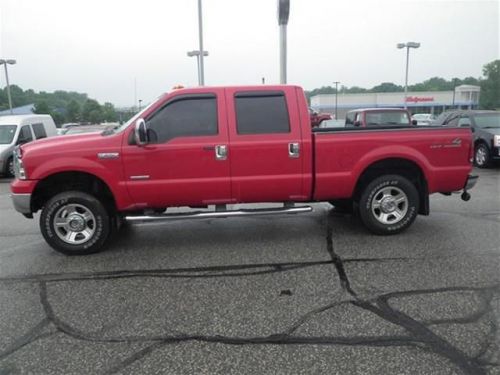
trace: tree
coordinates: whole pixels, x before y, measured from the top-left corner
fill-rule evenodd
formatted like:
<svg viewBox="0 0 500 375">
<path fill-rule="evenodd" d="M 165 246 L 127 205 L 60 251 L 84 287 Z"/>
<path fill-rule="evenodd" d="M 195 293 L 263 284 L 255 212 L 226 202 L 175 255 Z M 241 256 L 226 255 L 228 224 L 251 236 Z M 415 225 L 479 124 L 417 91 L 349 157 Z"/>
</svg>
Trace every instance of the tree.
<svg viewBox="0 0 500 375">
<path fill-rule="evenodd" d="M 50 114 L 50 109 L 46 101 L 41 100 L 36 103 L 35 104 L 33 112 L 37 114 Z"/>
<path fill-rule="evenodd" d="M 495 60 L 483 66 L 483 74 L 485 78 L 480 83 L 481 88 L 480 97 L 480 104 L 481 108 L 488 109 L 500 109 L 500 60 Z"/>
<path fill-rule="evenodd" d="M 105 102 L 102 108 L 103 116 L 104 121 L 109 122 L 116 122 L 118 118 L 118 116 L 114 107 L 112 103 L 107 102 Z"/>
<path fill-rule="evenodd" d="M 73 99 L 67 104 L 66 109 L 66 115 L 65 117 L 67 122 L 73 123 L 81 121 L 80 120 L 81 116 L 79 103 L 75 100 Z"/>
<path fill-rule="evenodd" d="M 94 123 L 99 123 L 103 121 L 103 112 L 101 107 L 97 101 L 92 99 L 87 99 L 84 104 L 82 110 L 82 121 Z"/>
<path fill-rule="evenodd" d="M 382 93 L 385 92 L 400 92 L 405 91 L 403 87 L 390 82 L 384 82 L 374 87 L 369 91 Z"/>
</svg>

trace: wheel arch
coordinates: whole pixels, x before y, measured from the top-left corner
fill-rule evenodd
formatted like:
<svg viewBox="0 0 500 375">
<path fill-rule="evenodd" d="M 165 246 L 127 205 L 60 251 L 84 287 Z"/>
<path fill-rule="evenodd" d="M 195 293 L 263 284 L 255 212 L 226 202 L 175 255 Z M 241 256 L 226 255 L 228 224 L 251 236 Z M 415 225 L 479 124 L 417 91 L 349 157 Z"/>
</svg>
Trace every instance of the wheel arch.
<svg viewBox="0 0 500 375">
<path fill-rule="evenodd" d="M 100 200 L 110 212 L 116 210 L 116 202 L 112 190 L 104 180 L 97 176 L 86 172 L 76 171 L 66 171 L 52 174 L 39 181 L 35 187 L 31 199 L 31 206 L 32 212 L 36 212 L 44 206 L 47 201 L 57 194 L 69 190 L 73 190 L 85 192 L 91 194 Z"/>
<path fill-rule="evenodd" d="M 360 173 L 355 186 L 353 196 L 355 201 L 359 201 L 359 199 L 365 186 L 367 185 L 376 178 L 383 175 L 394 174 L 403 176 L 413 183 L 418 191 L 420 204 L 418 213 L 424 215 L 428 215 L 430 210 L 429 205 L 429 199 L 428 186 L 424 171 L 421 166 L 414 161 L 406 158 L 401 158 L 387 158 L 373 162 L 369 165 Z"/>
</svg>

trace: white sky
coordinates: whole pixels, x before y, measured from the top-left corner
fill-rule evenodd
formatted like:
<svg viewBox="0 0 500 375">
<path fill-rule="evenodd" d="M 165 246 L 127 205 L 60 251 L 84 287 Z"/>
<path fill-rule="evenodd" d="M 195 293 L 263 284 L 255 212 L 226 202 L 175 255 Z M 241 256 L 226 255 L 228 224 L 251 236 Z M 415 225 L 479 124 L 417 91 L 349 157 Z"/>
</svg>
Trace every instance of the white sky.
<svg viewBox="0 0 500 375">
<path fill-rule="evenodd" d="M 147 103 L 176 84 L 197 85 L 196 60 L 186 56 L 186 51 L 198 48 L 197 0 L 0 0 L 0 56 L 17 59 L 18 63 L 9 70 L 11 83 L 38 91 L 69 90 L 84 92 L 101 102 L 108 101 L 120 106 L 134 104 L 134 78 L 137 82 L 137 97 Z M 410 51 L 410 83 L 422 81 L 433 76 L 451 77 L 481 76 L 483 64 L 499 58 L 500 44 L 499 30 L 500 0 L 449 1 L 445 0 L 292 0 L 288 32 L 288 81 L 308 89 L 329 85 L 336 80 L 347 86 L 371 87 L 385 81 L 404 84 L 405 51 L 396 49 L 397 42 L 416 41 L 422 44 L 420 49 Z M 206 85 L 259 84 L 263 76 L 267 83 L 277 83 L 279 79 L 279 41 L 276 0 L 203 0 L 204 30 L 204 44 L 210 55 L 205 61 Z M 4 75 L 0 73 L 0 87 L 5 84 Z"/>
</svg>

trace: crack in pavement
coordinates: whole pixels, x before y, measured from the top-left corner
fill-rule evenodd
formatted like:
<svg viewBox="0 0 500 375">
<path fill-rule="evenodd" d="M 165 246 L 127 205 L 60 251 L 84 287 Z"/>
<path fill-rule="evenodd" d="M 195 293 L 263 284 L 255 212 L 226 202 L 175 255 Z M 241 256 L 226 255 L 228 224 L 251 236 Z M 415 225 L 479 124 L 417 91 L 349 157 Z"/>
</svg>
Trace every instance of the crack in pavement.
<svg viewBox="0 0 500 375">
<path fill-rule="evenodd" d="M 328 215 L 327 228 L 327 249 L 336 268 L 341 284 L 350 295 L 355 299 L 352 303 L 359 307 L 369 311 L 387 321 L 403 328 L 410 333 L 413 338 L 418 342 L 425 344 L 422 348 L 446 358 L 459 367 L 465 374 L 478 375 L 486 374 L 485 369 L 481 367 L 476 358 L 470 358 L 464 353 L 452 345 L 447 341 L 433 332 L 424 324 L 414 319 L 408 315 L 398 310 L 394 309 L 389 305 L 388 300 L 397 295 L 401 296 L 414 294 L 419 292 L 412 291 L 408 292 L 396 292 L 376 297 L 375 299 L 367 300 L 360 298 L 352 288 L 344 266 L 343 260 L 335 251 L 333 243 L 333 218 L 336 216 L 334 210 Z M 499 285 L 482 288 L 485 290 L 498 289 Z M 447 288 L 452 289 L 458 290 L 455 288 Z"/>
<path fill-rule="evenodd" d="M 233 345 L 330 345 L 387 347 L 402 346 L 413 347 L 436 354 L 449 360 L 467 374 L 485 374 L 485 366 L 496 366 L 481 358 L 490 345 L 485 345 L 476 357 L 470 358 L 441 337 L 433 333 L 427 326 L 441 324 L 458 324 L 473 323 L 492 311 L 491 302 L 494 293 L 499 293 L 500 285 L 477 287 L 453 287 L 416 290 L 386 293 L 369 299 L 362 299 L 351 286 L 345 267 L 345 263 L 362 262 L 382 262 L 409 259 L 404 257 L 381 258 L 352 258 L 342 259 L 335 251 L 333 239 L 333 219 L 335 215 L 330 213 L 327 218 L 327 250 L 331 260 L 300 262 L 269 263 L 164 269 L 60 273 L 13 276 L 0 278 L 1 283 L 34 283 L 38 285 L 40 300 L 45 316 L 39 323 L 0 354 L 0 361 L 33 341 L 55 334 L 42 332 L 50 324 L 55 325 L 55 332 L 60 332 L 74 339 L 90 342 L 113 343 L 123 343 L 142 342 L 150 344 L 109 368 L 103 373 L 110 374 L 119 372 L 139 360 L 166 345 L 192 341 Z M 60 319 L 56 314 L 49 301 L 48 283 L 56 283 L 69 281 L 108 280 L 126 278 L 191 278 L 242 277 L 283 272 L 329 264 L 334 265 L 342 287 L 353 299 L 334 302 L 307 312 L 294 321 L 290 326 L 282 332 L 266 336 L 248 337 L 239 337 L 219 335 L 195 335 L 184 333 L 164 335 L 102 337 L 99 333 L 90 333 L 79 330 Z M 316 315 L 344 304 L 349 304 L 374 314 L 388 322 L 404 328 L 408 335 L 364 336 L 297 336 L 293 334 Z M 390 306 L 389 299 L 399 297 L 446 292 L 451 291 L 474 291 L 482 294 L 480 309 L 464 317 L 445 319 L 436 319 L 419 322 L 408 315 Z M 492 322 L 490 336 L 495 337 L 498 327 Z"/>
</svg>

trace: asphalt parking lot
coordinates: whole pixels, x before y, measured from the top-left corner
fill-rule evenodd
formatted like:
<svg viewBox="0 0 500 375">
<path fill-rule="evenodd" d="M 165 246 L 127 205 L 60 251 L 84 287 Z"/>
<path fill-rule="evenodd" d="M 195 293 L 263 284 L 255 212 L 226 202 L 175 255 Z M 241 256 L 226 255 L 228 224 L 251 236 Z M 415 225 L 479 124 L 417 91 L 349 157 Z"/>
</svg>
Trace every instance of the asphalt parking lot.
<svg viewBox="0 0 500 375">
<path fill-rule="evenodd" d="M 431 200 L 431 217 L 420 217 L 405 234 L 389 237 L 377 237 L 366 232 L 355 217 L 334 213 L 328 204 L 317 204 L 314 213 L 292 216 L 176 222 L 164 225 L 135 226 L 128 230 L 105 252 L 85 257 L 66 257 L 51 250 L 42 239 L 37 220 L 27 220 L 12 210 L 7 179 L 0 180 L 0 374 L 204 374 L 219 373 L 264 374 L 500 374 L 500 168 L 478 171 L 480 178 L 469 202 L 462 202 L 458 195 L 451 197 L 436 195 Z"/>
</svg>

